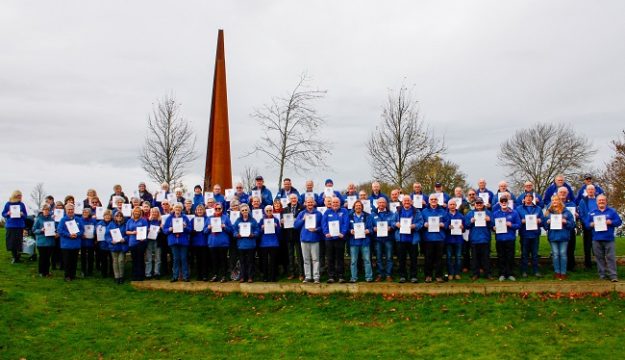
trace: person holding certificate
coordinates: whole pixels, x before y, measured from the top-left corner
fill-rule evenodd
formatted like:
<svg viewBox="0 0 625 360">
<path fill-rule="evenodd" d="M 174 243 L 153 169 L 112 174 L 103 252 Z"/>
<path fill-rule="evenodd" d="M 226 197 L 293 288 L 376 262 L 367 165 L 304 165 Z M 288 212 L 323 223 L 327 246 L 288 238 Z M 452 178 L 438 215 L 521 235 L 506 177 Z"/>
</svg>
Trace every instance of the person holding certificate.
<svg viewBox="0 0 625 360">
<path fill-rule="evenodd" d="M 550 203 L 545 212 L 545 218 L 544 227 L 547 232 L 548 239 L 551 245 L 554 271 L 554 277 L 559 280 L 563 280 L 567 278 L 567 249 L 570 238 L 570 232 L 575 226 L 573 216 L 566 208 L 558 195 L 554 195 L 550 200 Z"/>
<path fill-rule="evenodd" d="M 397 241 L 397 246 L 399 265 L 398 271 L 400 276 L 399 283 L 405 283 L 409 275 L 411 283 L 417 283 L 417 267 L 418 245 L 421 239 L 419 230 L 423 227 L 423 222 L 422 211 L 412 206 L 412 199 L 408 196 L 404 196 L 395 216 L 395 238 Z M 407 257 L 410 257 L 410 263 L 409 274 L 407 270 Z"/>
<path fill-rule="evenodd" d="M 131 216 L 126 223 L 126 234 L 129 240 L 129 244 L 132 260 L 132 281 L 143 281 L 145 278 L 145 253 L 147 246 L 147 234 L 148 222 L 142 216 L 143 210 L 137 206 L 132 209 Z"/>
<path fill-rule="evenodd" d="M 112 210 L 116 208 L 117 204 L 117 203 L 113 201 L 117 198 L 118 199 L 122 198 L 122 203 L 128 203 L 129 201 L 127 197 L 122 190 L 122 186 L 118 184 L 115 184 L 113 188 L 113 194 L 111 194 L 108 203 L 108 209 Z"/>
<path fill-rule="evenodd" d="M 169 185 L 166 181 L 161 184 L 161 189 L 156 192 L 153 197 L 153 206 L 158 207 L 161 212 L 163 214 L 163 210 L 162 203 L 166 199 L 169 203 L 168 199 L 170 194 L 169 188 Z"/>
<path fill-rule="evenodd" d="M 528 275 L 528 260 L 531 260 L 532 268 L 532 274 L 537 277 L 542 277 L 538 269 L 538 256 L 539 242 L 544 220 L 542 210 L 535 201 L 533 192 L 529 191 L 524 193 L 524 198 L 522 203 L 518 205 L 515 209 L 518 214 L 521 221 L 521 226 L 519 230 L 521 246 L 521 260 L 520 269 L 523 277 L 526 278 Z"/>
<path fill-rule="evenodd" d="M 330 209 L 325 212 L 322 218 L 322 230 L 325 237 L 326 250 L 328 270 L 328 283 L 333 283 L 337 280 L 340 284 L 345 282 L 344 275 L 344 265 L 345 237 L 348 231 L 349 222 L 349 218 L 347 209 L 341 207 L 341 200 L 337 197 L 333 195 Z"/>
<path fill-rule="evenodd" d="M 370 196 L 369 197 L 370 202 L 371 202 L 372 211 L 374 212 L 378 210 L 377 201 L 381 198 L 383 198 L 387 204 L 386 209 L 388 209 L 389 197 L 385 194 L 381 192 L 381 184 L 377 181 L 373 181 L 371 187 L 372 191 Z"/>
<path fill-rule="evenodd" d="M 574 201 L 568 199 L 571 192 L 565 187 L 560 187 L 557 191 L 557 195 L 565 208 L 571 213 L 573 221 L 573 226 L 569 230 L 569 240 L 567 246 L 567 271 L 570 272 L 574 271 L 576 263 L 575 259 L 576 239 L 576 227 L 575 225 L 578 218 L 579 220 L 579 214 L 577 210 L 577 206 Z"/>
<path fill-rule="evenodd" d="M 342 208 L 344 200 L 339 191 L 334 189 L 333 184 L 333 180 L 331 179 L 326 179 L 325 182 L 325 189 L 319 195 L 320 200 L 324 203 L 325 198 L 330 198 L 337 197 L 340 201 L 340 205 Z"/>
<path fill-rule="evenodd" d="M 157 279 L 160 278 L 161 272 L 161 249 L 158 245 L 158 237 L 164 237 L 161 230 L 161 225 L 162 223 L 160 211 L 158 207 L 152 207 L 150 210 L 149 217 L 147 220 L 147 230 L 148 230 L 146 243 L 145 260 L 145 277 L 148 281 L 153 278 Z"/>
<path fill-rule="evenodd" d="M 50 262 L 54 245 L 54 236 L 56 232 L 54 220 L 51 215 L 51 209 L 49 204 L 44 203 L 33 225 L 33 232 L 36 238 L 36 243 L 39 255 L 38 258 L 38 273 L 40 277 L 51 277 L 50 268 Z"/>
<path fill-rule="evenodd" d="M 476 197 L 474 210 L 469 211 L 465 217 L 464 222 L 465 228 L 469 230 L 469 240 L 471 247 L 471 255 L 472 281 L 478 280 L 482 272 L 484 277 L 490 280 L 492 279 L 490 269 L 490 256 L 491 226 L 491 212 L 485 208 L 485 200 L 481 197 Z M 482 183 L 483 179 L 479 182 Z"/>
<path fill-rule="evenodd" d="M 94 258 L 95 235 L 96 220 L 92 217 L 91 207 L 85 207 L 82 212 L 82 220 L 84 228 L 84 232 L 82 236 L 81 242 L 80 259 L 82 276 L 84 277 L 93 275 Z"/>
<path fill-rule="evenodd" d="M 271 205 L 273 202 L 273 197 L 271 192 L 264 184 L 264 180 L 262 176 L 256 176 L 255 181 L 255 186 L 251 189 L 250 194 L 250 201 L 254 194 L 259 194 L 259 198 L 261 201 L 261 206 Z"/>
<path fill-rule="evenodd" d="M 315 201 L 313 196 L 307 196 L 305 202 L 306 209 L 299 213 L 294 224 L 295 228 L 300 231 L 300 239 L 304 264 L 304 270 L 305 276 L 304 283 L 315 282 L 317 285 L 320 281 L 319 243 L 321 239 L 321 224 L 322 216 L 320 212 L 315 209 Z"/>
<path fill-rule="evenodd" d="M 486 210 L 490 210 L 492 206 L 494 201 L 497 201 L 495 200 L 493 192 L 489 190 L 486 186 L 487 184 L 485 179 L 481 178 L 478 182 L 478 188 L 476 191 L 476 195 L 483 200 Z"/>
<path fill-rule="evenodd" d="M 517 281 L 513 274 L 514 259 L 516 232 L 520 227 L 521 221 L 519 215 L 509 207 L 510 198 L 506 195 L 499 197 L 499 203 L 500 209 L 493 212 L 494 223 L 493 230 L 495 231 L 496 247 L 498 259 L 499 275 L 499 281 L 503 281 L 506 279 L 512 281 Z"/>
<path fill-rule="evenodd" d="M 592 228 L 588 227 L 586 221 L 590 212 L 597 209 L 597 195 L 595 186 L 591 184 L 588 184 L 581 198 L 579 199 L 578 204 L 579 213 L 583 231 L 584 262 L 585 267 L 587 270 L 592 268 Z"/>
<path fill-rule="evenodd" d="M 208 243 L 207 238 L 208 236 L 205 230 L 208 225 L 209 220 L 205 212 L 205 208 L 203 204 L 196 204 L 194 211 L 194 216 L 192 220 L 190 220 L 191 225 L 190 254 L 190 258 L 195 261 L 192 261 L 196 267 L 197 281 L 208 281 L 208 257 Z M 218 206 L 223 210 L 223 203 L 217 203 L 214 208 L 215 210 Z"/>
<path fill-rule="evenodd" d="M 282 240 L 287 244 L 288 268 L 288 279 L 291 280 L 298 276 L 300 281 L 304 281 L 304 272 L 302 250 L 300 239 L 300 231 L 294 227 L 295 220 L 303 208 L 298 201 L 298 196 L 294 194 L 289 194 L 289 202 L 286 207 L 284 207 L 281 220 L 282 234 Z"/>
<path fill-rule="evenodd" d="M 57 227 L 57 232 L 60 237 L 60 243 L 63 259 L 65 274 L 65 281 L 73 281 L 76 277 L 76 273 L 78 253 L 81 246 L 81 240 L 84 230 L 82 220 L 74 214 L 74 206 L 72 203 L 68 203 L 65 207 L 65 216 L 62 218 Z"/>
<path fill-rule="evenodd" d="M 446 225 L 447 230 L 445 240 L 448 277 L 449 280 L 461 280 L 462 250 L 462 246 L 464 242 L 462 234 L 464 230 L 464 215 L 459 211 L 457 202 L 452 199 L 448 204 L 448 221 Z"/>
<path fill-rule="evenodd" d="M 372 227 L 371 222 L 372 216 L 363 211 L 364 208 L 361 200 L 356 200 L 353 204 L 353 211 L 349 216 L 349 226 L 350 230 L 349 235 L 350 255 L 351 261 L 350 265 L 351 269 L 351 277 L 350 282 L 355 284 L 358 280 L 358 265 L 359 255 L 362 255 L 366 282 L 373 282 L 373 277 L 370 254 L 370 239 Z"/>
<path fill-rule="evenodd" d="M 105 236 L 112 259 L 113 271 L 115 282 L 120 286 L 124 281 L 124 273 L 126 252 L 128 251 L 128 244 L 126 232 L 126 221 L 120 210 L 113 215 L 113 221 L 110 222 L 106 230 Z M 105 212 L 105 220 L 107 216 Z"/>
<path fill-rule="evenodd" d="M 207 217 L 204 231 L 207 236 L 207 241 L 211 262 L 211 276 L 210 281 L 213 282 L 219 281 L 223 283 L 228 280 L 228 267 L 227 263 L 228 259 L 228 250 L 230 246 L 232 231 L 232 227 L 229 215 L 224 212 L 224 206 L 221 202 L 215 205 L 213 215 Z M 233 200 L 231 210 L 235 209 L 240 210 L 241 206 L 235 205 Z M 243 204 L 247 209 L 249 215 L 249 209 L 247 204 Z M 231 252 L 231 257 L 234 255 Z"/>
<path fill-rule="evenodd" d="M 8 202 L 6 203 L 2 212 L 2 216 L 6 219 L 5 230 L 6 228 L 6 245 L 7 251 L 11 251 L 12 255 L 11 263 L 20 263 L 23 240 L 23 232 L 26 227 L 26 223 L 27 213 L 25 204 L 22 201 L 22 195 L 21 191 L 17 190 L 12 193 Z"/>
<path fill-rule="evenodd" d="M 376 200 L 377 210 L 372 213 L 372 220 L 373 234 L 375 239 L 377 268 L 378 274 L 374 280 L 379 283 L 383 279 L 388 282 L 393 282 L 392 274 L 393 262 L 394 232 L 396 220 L 396 215 L 387 209 L 387 201 L 385 197 L 381 196 Z"/>
<path fill-rule="evenodd" d="M 240 205 L 240 217 L 238 218 L 233 226 L 233 234 L 237 242 L 240 260 L 241 270 L 239 282 L 242 283 L 246 281 L 249 283 L 253 283 L 254 273 L 256 243 L 256 239 L 258 235 L 258 222 L 251 216 L 249 207 L 245 204 Z"/>
<path fill-rule="evenodd" d="M 437 283 L 443 283 L 443 266 L 442 257 L 446 236 L 446 225 L 448 222 L 448 212 L 439 204 L 441 197 L 440 192 L 429 194 L 429 206 L 422 211 L 423 219 L 424 235 L 425 265 L 424 270 L 426 283 L 432 282 L 433 275 Z"/>
<path fill-rule="evenodd" d="M 413 190 L 410 195 L 414 207 L 419 209 L 423 209 L 428 206 L 427 205 L 428 196 L 422 191 L 422 184 L 416 181 L 413 185 Z"/>
<path fill-rule="evenodd" d="M 229 229 L 230 245 L 226 252 L 228 264 L 226 270 L 231 269 L 232 279 L 238 281 L 240 273 L 237 269 L 239 263 L 239 259 L 236 239 L 232 236 L 231 225 L 240 217 L 240 204 L 247 203 L 247 201 L 241 202 L 237 199 L 238 195 L 235 193 L 235 198 L 228 202 L 227 211 L 223 211 L 229 218 Z M 212 253 L 210 250 L 210 243 L 209 245 L 209 253 L 212 260 Z M 248 195 L 244 193 L 240 195 L 244 195 L 246 200 L 248 199 Z M 238 189 L 240 183 L 236 185 Z M 213 281 L 218 281 L 218 277 Z"/>
<path fill-rule="evenodd" d="M 600 279 L 608 279 L 613 282 L 618 282 L 617 273 L 615 246 L 615 229 L 622 225 L 622 220 L 615 209 L 607 206 L 607 197 L 602 194 L 597 196 L 597 209 L 590 211 L 585 220 L 587 227 L 592 228 L 593 249 L 597 263 L 597 267 Z"/>
<path fill-rule="evenodd" d="M 263 282 L 273 282 L 277 281 L 277 269 L 278 265 L 277 260 L 280 243 L 280 222 L 273 214 L 274 209 L 270 204 L 264 208 L 265 216 L 259 224 L 260 226 L 260 241 L 259 246 L 261 271 L 263 276 Z"/>
<path fill-rule="evenodd" d="M 163 232 L 167 237 L 167 241 L 173 255 L 173 265 L 171 282 L 176 282 L 182 274 L 183 282 L 189 282 L 190 280 L 189 270 L 187 258 L 189 242 L 189 234 L 192 225 L 187 217 L 182 214 L 183 209 L 183 205 L 177 202 L 173 207 L 173 212 L 166 220 L 163 226 Z"/>
<path fill-rule="evenodd" d="M 103 215 L 103 219 L 98 222 L 96 226 L 96 234 L 102 234 L 102 227 L 104 230 L 104 238 L 102 239 L 101 235 L 97 238 L 96 247 L 96 268 L 98 268 L 99 263 L 99 269 L 101 273 L 102 278 L 106 278 L 113 273 L 112 266 L 112 261 L 111 252 L 109 248 L 109 242 L 107 241 L 106 234 L 108 225 L 113 221 L 112 211 L 108 209 L 105 209 Z"/>
<path fill-rule="evenodd" d="M 311 198 L 312 196 L 315 202 L 315 206 L 322 206 L 323 204 L 323 200 L 318 194 L 314 193 L 314 182 L 311 180 L 306 180 L 305 185 L 305 192 L 303 192 L 299 195 L 299 199 L 298 200 L 301 205 L 304 206 L 306 198 L 310 196 Z"/>
</svg>

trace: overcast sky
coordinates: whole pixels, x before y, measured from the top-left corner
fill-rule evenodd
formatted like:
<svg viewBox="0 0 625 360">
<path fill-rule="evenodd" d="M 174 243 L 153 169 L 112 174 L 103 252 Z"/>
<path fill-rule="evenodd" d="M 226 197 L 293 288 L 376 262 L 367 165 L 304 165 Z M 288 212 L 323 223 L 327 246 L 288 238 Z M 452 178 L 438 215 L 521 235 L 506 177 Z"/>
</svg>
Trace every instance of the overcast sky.
<svg viewBox="0 0 625 360">
<path fill-rule="evenodd" d="M 143 143 L 147 116 L 155 100 L 172 91 L 183 105 L 183 113 L 196 131 L 200 159 L 190 167 L 184 182 L 190 187 L 202 181 L 217 31 L 224 28 L 226 56 L 233 174 L 236 178 L 246 165 L 257 164 L 274 192 L 278 173 L 261 158 L 241 158 L 256 140 L 261 129 L 250 115 L 254 109 L 293 88 L 303 70 L 313 77 L 312 86 L 328 90 L 327 97 L 318 103 L 318 109 L 328 122 L 319 134 L 334 143 L 331 168 L 302 175 L 286 171 L 299 189 L 307 176 L 312 176 L 320 191 L 324 179 L 330 176 L 341 189 L 350 181 L 361 182 L 372 179 L 364 143 L 378 122 L 388 91 L 404 84 L 412 87 L 424 120 L 448 143 L 446 158 L 458 163 L 472 185 L 483 176 L 493 189 L 506 171 L 497 166 L 496 154 L 500 143 L 517 130 L 539 122 L 568 123 L 591 139 L 599 150 L 595 165 L 600 166 L 611 153 L 609 144 L 625 126 L 625 1 L 305 1 L 2 1 L 0 7 L 0 162 L 0 198 L 4 203 L 13 189 L 22 189 L 26 198 L 35 184 L 43 181 L 47 190 L 58 198 L 70 193 L 82 199 L 90 186 L 108 197 L 115 182 L 133 191 L 139 181 L 150 180 L 141 169 L 137 156 Z"/>
</svg>

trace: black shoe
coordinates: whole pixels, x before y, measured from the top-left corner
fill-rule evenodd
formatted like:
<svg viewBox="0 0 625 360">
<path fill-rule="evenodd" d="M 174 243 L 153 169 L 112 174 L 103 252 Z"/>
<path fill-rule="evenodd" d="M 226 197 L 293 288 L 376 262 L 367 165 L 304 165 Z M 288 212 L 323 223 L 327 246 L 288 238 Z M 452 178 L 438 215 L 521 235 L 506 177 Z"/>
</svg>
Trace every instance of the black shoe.
<svg viewBox="0 0 625 360">
<path fill-rule="evenodd" d="M 216 282 L 218 281 L 218 277 L 217 276 L 213 276 L 210 280 L 212 282 Z"/>
<path fill-rule="evenodd" d="M 333 278 L 329 278 L 327 281 L 328 284 L 331 284 L 335 282 Z"/>
<path fill-rule="evenodd" d="M 190 279 L 186 278 L 188 279 L 183 279 L 183 282 L 190 282 Z"/>
<path fill-rule="evenodd" d="M 172 283 L 174 283 L 178 281 L 178 279 L 177 278 L 173 278 L 169 281 Z"/>
<path fill-rule="evenodd" d="M 345 281 L 343 278 L 339 278 L 338 282 L 341 284 L 346 282 Z"/>
</svg>

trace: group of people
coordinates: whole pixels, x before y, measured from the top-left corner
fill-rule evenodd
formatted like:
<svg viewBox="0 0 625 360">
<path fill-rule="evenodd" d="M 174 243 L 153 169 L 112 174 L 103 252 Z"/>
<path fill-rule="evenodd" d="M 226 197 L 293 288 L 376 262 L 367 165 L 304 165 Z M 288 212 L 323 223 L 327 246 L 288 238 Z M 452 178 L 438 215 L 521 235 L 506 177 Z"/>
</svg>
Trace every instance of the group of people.
<svg viewBox="0 0 625 360">
<path fill-rule="evenodd" d="M 331 179 L 326 179 L 324 190 L 316 194 L 312 180 L 305 181 L 305 191 L 299 192 L 287 177 L 275 198 L 258 175 L 250 192 L 244 192 L 241 183 L 223 193 L 220 185 L 213 185 L 212 192 L 195 185 L 193 195 L 186 199 L 181 188 L 171 192 L 166 182 L 152 195 L 141 182 L 130 199 L 117 184 L 107 201 L 102 202 L 95 190 L 89 189 L 83 202 L 67 195 L 61 202 L 48 195 L 31 227 L 27 226 L 27 211 L 20 191 L 14 191 L 1 214 L 6 220 L 7 249 L 12 251 L 12 262 L 19 262 L 24 234 L 30 230 L 36 239 L 40 277 L 51 276 L 50 269 L 63 268 L 66 282 L 75 279 L 79 257 L 83 275 L 87 277 L 99 270 L 103 278 L 112 275 L 118 284 L 124 283 L 126 255 L 130 250 L 133 282 L 170 275 L 170 281 L 190 281 L 192 269 L 198 280 L 224 282 L 233 279 L 241 282 L 276 281 L 281 273 L 291 279 L 319 283 L 324 272 L 328 283 L 358 282 L 361 268 L 366 282 L 383 281 L 418 282 L 418 258 L 421 253 L 424 260 L 423 273 L 425 283 L 461 279 L 461 273 L 470 271 L 473 280 L 483 277 L 491 279 L 491 241 L 495 240 L 499 280 L 515 280 L 515 247 L 518 234 L 521 250 L 520 275 L 541 277 L 538 264 L 538 246 L 543 228 L 551 247 L 554 276 L 562 281 L 575 266 L 576 223 L 581 224 L 584 243 L 584 266 L 590 269 L 594 252 L 600 279 L 616 281 L 615 229 L 623 224 L 618 213 L 608 206 L 603 190 L 587 175 L 576 193 L 560 174 L 542 195 L 535 193 L 532 182 L 526 182 L 522 193 L 515 197 L 503 180 L 495 193 L 488 190 L 483 179 L 465 194 L 459 186 L 449 195 L 438 182 L 430 194 L 424 193 L 421 184 L 415 183 L 409 195 L 396 188 L 388 195 L 381 193 L 379 182 L 373 182 L 369 193 L 350 183 L 344 193 L 335 190 Z M 349 275 L 345 268 L 346 251 L 350 257 Z"/>
</svg>

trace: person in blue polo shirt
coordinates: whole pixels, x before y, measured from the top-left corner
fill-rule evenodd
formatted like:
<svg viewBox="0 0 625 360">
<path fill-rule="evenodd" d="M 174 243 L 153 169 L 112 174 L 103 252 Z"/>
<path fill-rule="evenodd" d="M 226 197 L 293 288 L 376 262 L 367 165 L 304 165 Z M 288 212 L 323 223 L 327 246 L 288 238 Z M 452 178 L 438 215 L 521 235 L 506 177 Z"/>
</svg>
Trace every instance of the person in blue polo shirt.
<svg viewBox="0 0 625 360">
<path fill-rule="evenodd" d="M 6 219 L 5 229 L 6 227 L 6 249 L 12 252 L 12 263 L 17 263 L 21 262 L 20 258 L 21 254 L 23 238 L 23 231 L 26 227 L 25 222 L 27 215 L 26 207 L 22 201 L 22 194 L 18 189 L 11 194 L 10 201 L 6 203 L 2 212 L 2 216 Z"/>
</svg>

